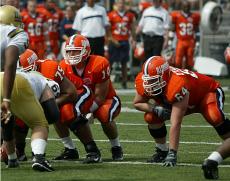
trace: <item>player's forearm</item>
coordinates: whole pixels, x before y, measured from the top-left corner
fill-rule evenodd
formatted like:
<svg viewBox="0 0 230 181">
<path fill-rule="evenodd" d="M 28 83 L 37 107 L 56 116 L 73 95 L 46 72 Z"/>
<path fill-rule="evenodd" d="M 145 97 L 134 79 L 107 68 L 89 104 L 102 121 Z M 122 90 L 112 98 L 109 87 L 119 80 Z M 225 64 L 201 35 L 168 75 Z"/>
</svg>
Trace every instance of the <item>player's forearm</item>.
<svg viewBox="0 0 230 181">
<path fill-rule="evenodd" d="M 15 77 L 17 64 L 17 61 L 19 57 L 18 48 L 14 46 L 9 46 L 11 47 L 8 47 L 5 53 L 5 61 L 4 69 L 3 88 L 3 98 L 5 98 L 10 99 Z"/>
<path fill-rule="evenodd" d="M 177 151 L 179 146 L 179 140 L 180 134 L 181 124 L 172 124 L 170 128 L 169 137 L 169 149 L 173 149 L 173 150 Z"/>
<path fill-rule="evenodd" d="M 138 110 L 143 112 L 147 112 L 151 113 L 152 111 L 153 105 L 151 105 L 148 103 L 134 103 L 134 107 Z"/>
</svg>

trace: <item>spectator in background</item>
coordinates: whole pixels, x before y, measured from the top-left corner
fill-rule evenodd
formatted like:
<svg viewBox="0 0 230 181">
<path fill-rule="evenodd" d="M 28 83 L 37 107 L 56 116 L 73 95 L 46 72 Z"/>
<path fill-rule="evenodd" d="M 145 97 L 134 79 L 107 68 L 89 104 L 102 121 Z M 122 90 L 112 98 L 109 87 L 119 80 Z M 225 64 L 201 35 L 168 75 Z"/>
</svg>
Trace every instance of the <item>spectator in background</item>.
<svg viewBox="0 0 230 181">
<path fill-rule="evenodd" d="M 200 14 L 196 13 L 192 13 L 190 10 L 190 3 L 187 1 L 183 1 L 182 4 L 182 11 L 175 11 L 171 13 L 173 27 L 171 28 L 176 32 L 177 40 L 176 51 L 175 62 L 174 66 L 178 68 L 187 69 L 191 70 L 194 64 L 193 56 L 195 47 L 196 40 L 195 39 L 195 32 L 198 31 L 199 27 L 200 19 Z"/>
<path fill-rule="evenodd" d="M 39 4 L 37 11 L 45 16 L 46 16 L 47 20 L 48 28 L 48 34 L 49 40 L 46 42 L 48 51 L 49 51 L 49 56 L 52 55 L 52 58 L 57 58 L 58 55 L 60 50 L 60 44 L 59 40 L 60 34 L 60 23 L 64 16 L 63 12 L 55 5 L 53 0 L 44 0 L 46 1 L 42 4 Z"/>
<path fill-rule="evenodd" d="M 60 26 L 60 32 L 62 44 L 61 49 L 62 57 L 64 54 L 65 41 L 67 41 L 69 37 L 73 35 L 74 33 L 75 35 L 75 30 L 72 28 L 74 20 L 75 14 L 75 8 L 72 6 L 67 6 L 65 10 L 65 16 L 63 20 L 61 21 Z"/>
<path fill-rule="evenodd" d="M 149 57 L 154 56 L 161 55 L 162 48 L 166 48 L 167 47 L 168 39 L 169 19 L 169 15 L 167 11 L 161 5 L 162 0 L 153 0 L 153 6 L 152 6 L 148 8 L 144 11 L 140 20 L 137 28 L 136 31 L 137 34 L 143 33 L 143 37 L 145 54 L 145 57 L 146 61 Z"/>
<path fill-rule="evenodd" d="M 129 39 L 131 34 L 131 39 L 133 47 L 135 47 L 135 18 L 134 14 L 125 10 L 125 0 L 116 0 L 117 10 L 111 11 L 108 15 L 109 21 L 111 25 L 111 29 L 112 35 L 109 39 L 110 40 L 109 47 L 109 59 L 112 68 L 112 66 L 114 62 L 120 62 L 121 64 L 122 78 L 122 87 L 126 89 L 127 87 L 127 63 L 130 59 L 129 54 L 130 49 L 129 44 Z"/>
<path fill-rule="evenodd" d="M 96 4 L 95 5 L 95 0 L 87 0 L 85 6 L 79 9 L 78 13 L 76 14 L 73 26 L 73 29 L 77 30 L 77 32 L 78 32 L 84 36 L 89 40 L 91 48 L 91 54 L 99 55 L 104 56 L 105 35 L 107 36 L 109 32 L 109 24 L 105 8 Z"/>
<path fill-rule="evenodd" d="M 45 55 L 46 51 L 45 44 L 45 26 L 47 27 L 46 21 L 46 17 L 42 14 L 37 12 L 36 10 L 37 4 L 36 0 L 28 0 L 27 3 L 27 9 L 21 12 L 22 20 L 24 24 L 24 30 L 28 33 L 29 37 L 29 48 L 35 52 L 37 52 L 36 53 L 40 59 L 43 59 Z"/>
</svg>

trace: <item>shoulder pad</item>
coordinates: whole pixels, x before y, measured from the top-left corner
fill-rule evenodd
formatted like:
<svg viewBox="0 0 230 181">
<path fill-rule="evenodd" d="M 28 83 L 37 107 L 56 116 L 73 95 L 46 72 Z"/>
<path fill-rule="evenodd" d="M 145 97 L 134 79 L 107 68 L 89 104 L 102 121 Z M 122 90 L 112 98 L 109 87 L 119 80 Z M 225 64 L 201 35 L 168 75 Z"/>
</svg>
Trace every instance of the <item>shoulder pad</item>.
<svg viewBox="0 0 230 181">
<path fill-rule="evenodd" d="M 9 39 L 10 38 L 13 38 L 14 37 L 18 34 L 24 31 L 25 30 L 17 28 L 13 30 L 8 34 Z"/>
</svg>

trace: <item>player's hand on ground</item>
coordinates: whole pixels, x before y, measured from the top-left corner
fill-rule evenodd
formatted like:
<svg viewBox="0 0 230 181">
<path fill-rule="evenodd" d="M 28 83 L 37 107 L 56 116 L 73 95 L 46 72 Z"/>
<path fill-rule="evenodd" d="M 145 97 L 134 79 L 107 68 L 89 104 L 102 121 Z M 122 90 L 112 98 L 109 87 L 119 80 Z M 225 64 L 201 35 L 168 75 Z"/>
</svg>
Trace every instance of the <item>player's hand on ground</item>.
<svg viewBox="0 0 230 181">
<path fill-rule="evenodd" d="M 169 150 L 167 157 L 166 157 L 164 162 L 163 165 L 165 167 L 172 167 L 176 166 L 177 158 L 177 152 L 174 150 Z"/>
</svg>

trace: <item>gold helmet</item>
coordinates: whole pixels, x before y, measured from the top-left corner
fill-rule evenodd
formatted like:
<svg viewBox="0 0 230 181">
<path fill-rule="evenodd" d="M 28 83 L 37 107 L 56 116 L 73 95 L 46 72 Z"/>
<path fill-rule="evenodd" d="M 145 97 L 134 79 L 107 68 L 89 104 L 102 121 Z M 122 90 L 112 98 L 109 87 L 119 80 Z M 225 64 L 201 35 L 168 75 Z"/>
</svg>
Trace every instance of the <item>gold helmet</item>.
<svg viewBox="0 0 230 181">
<path fill-rule="evenodd" d="M 8 5 L 5 5 L 0 7 L 0 24 L 13 25 L 13 26 L 23 28 L 22 18 L 18 9 L 12 6 Z"/>
</svg>

